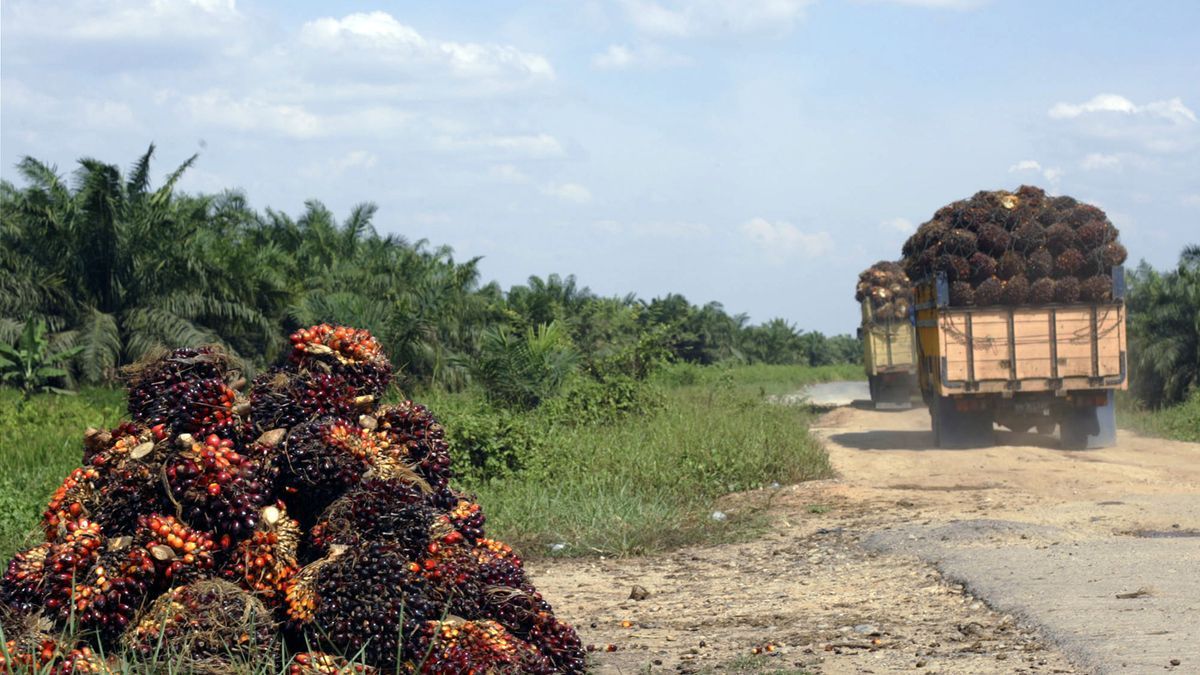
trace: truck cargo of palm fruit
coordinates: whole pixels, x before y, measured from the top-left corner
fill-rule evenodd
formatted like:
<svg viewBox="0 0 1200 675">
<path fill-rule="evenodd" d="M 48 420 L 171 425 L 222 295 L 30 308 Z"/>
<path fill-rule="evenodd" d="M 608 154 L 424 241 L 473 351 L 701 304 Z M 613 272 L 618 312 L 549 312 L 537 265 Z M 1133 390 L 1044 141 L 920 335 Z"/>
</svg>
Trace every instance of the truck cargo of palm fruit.
<svg viewBox="0 0 1200 675">
<path fill-rule="evenodd" d="M 994 423 L 1018 432 L 1052 433 L 1058 427 L 1062 448 L 1102 448 L 1115 443 L 1114 390 L 1127 388 L 1124 272 L 1125 250 L 1117 240 L 1118 232 L 1101 209 L 1065 196 L 1051 197 L 1037 187 L 1023 186 L 1015 191 L 985 191 L 942 208 L 904 244 L 904 267 L 914 282 L 919 384 L 930 411 L 934 436 L 939 447 L 979 447 L 994 443 Z"/>
<path fill-rule="evenodd" d="M 858 332 L 863 344 L 864 366 L 868 379 L 871 401 L 876 407 L 889 406 L 909 406 L 916 387 L 916 366 L 915 337 L 911 314 L 913 291 L 909 278 L 898 262 L 880 261 L 860 274 L 855 296 L 862 309 L 862 322 Z"/>
</svg>

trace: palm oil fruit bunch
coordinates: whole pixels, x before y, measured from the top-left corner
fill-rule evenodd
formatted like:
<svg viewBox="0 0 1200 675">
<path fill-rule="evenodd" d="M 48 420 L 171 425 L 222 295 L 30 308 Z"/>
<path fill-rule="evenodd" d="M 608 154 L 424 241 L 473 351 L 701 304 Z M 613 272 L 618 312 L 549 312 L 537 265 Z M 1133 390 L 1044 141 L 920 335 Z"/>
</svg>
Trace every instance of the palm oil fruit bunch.
<svg viewBox="0 0 1200 675">
<path fill-rule="evenodd" d="M 877 320 L 902 320 L 906 318 L 913 301 L 913 290 L 908 276 L 899 263 L 887 261 L 879 261 L 860 274 L 856 289 L 855 301 L 861 302 L 869 300 L 873 317 Z"/>
<path fill-rule="evenodd" d="M 454 468 L 444 428 L 427 408 L 411 401 L 380 403 L 393 371 L 378 342 L 366 331 L 322 324 L 298 330 L 283 360 L 247 385 L 222 347 L 208 346 L 163 352 L 127 369 L 129 421 L 110 429 L 85 430 L 80 464 L 49 497 L 39 529 L 44 542 L 17 554 L 0 571 L 0 616 L 5 642 L 0 671 L 16 666 L 52 673 L 123 672 L 131 661 L 140 672 L 152 658 L 189 672 L 269 671 L 299 675 L 337 673 L 583 672 L 584 653 L 574 630 L 560 620 L 528 580 L 516 551 L 486 536 L 483 508 L 451 486 Z"/>
<path fill-rule="evenodd" d="M 1015 191 L 983 191 L 939 209 L 931 220 L 920 226 L 904 245 L 902 266 L 911 279 L 924 279 L 943 272 L 949 284 L 949 302 L 953 306 L 1026 305 L 1112 301 L 1112 269 L 1124 263 L 1128 253 L 1117 240 L 1118 232 L 1101 209 L 1065 196 L 1051 197 L 1038 187 L 1022 186 Z"/>
</svg>

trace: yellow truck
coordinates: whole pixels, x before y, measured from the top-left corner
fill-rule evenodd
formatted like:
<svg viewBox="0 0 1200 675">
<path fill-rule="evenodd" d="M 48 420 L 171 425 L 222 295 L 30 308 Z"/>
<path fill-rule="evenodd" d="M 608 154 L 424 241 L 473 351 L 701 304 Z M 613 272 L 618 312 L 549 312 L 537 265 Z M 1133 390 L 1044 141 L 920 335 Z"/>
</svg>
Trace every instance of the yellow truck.
<svg viewBox="0 0 1200 675">
<path fill-rule="evenodd" d="M 877 407 L 894 406 L 909 407 L 916 388 L 917 364 L 914 328 L 910 316 L 902 319 L 876 317 L 873 311 L 870 298 L 862 300 L 862 323 L 858 331 L 863 345 L 863 358 L 872 403 Z"/>
<path fill-rule="evenodd" d="M 980 447 L 994 444 L 994 423 L 1018 432 L 1052 433 L 1058 427 L 1062 447 L 1076 449 L 1106 447 L 1115 443 L 1114 391 L 1127 388 L 1127 364 L 1123 268 L 1113 268 L 1113 297 L 1111 301 L 1012 307 L 950 307 L 948 284 L 943 273 L 915 285 L 915 299 L 919 385 L 930 412 L 933 432 L 938 447 Z"/>
</svg>

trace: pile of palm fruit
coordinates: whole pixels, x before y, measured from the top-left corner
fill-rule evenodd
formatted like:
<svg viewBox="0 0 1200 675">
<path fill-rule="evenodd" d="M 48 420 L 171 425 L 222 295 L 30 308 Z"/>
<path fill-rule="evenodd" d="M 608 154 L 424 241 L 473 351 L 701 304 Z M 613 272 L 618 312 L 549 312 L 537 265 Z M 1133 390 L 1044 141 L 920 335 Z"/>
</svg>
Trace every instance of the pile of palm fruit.
<svg viewBox="0 0 1200 675">
<path fill-rule="evenodd" d="M 367 331 L 321 325 L 293 333 L 289 360 L 245 384 L 219 347 L 179 348 L 129 371 L 128 423 L 84 434 L 83 462 L 51 497 L 41 526 L 44 542 L 13 557 L 0 584 L 0 671 L 27 669 L 42 673 L 112 672 L 120 667 L 100 655 L 161 664 L 174 672 L 230 672 L 249 662 L 255 672 L 322 673 L 576 673 L 584 671 L 583 651 L 574 629 L 560 621 L 526 577 L 520 558 L 509 546 L 486 537 L 480 507 L 450 487 L 452 467 L 443 429 L 425 407 L 410 401 L 382 406 L 380 399 L 391 378 L 391 365 Z"/>
<path fill-rule="evenodd" d="M 860 274 L 856 289 L 855 299 L 860 303 L 869 299 L 872 315 L 876 320 L 902 320 L 906 318 L 913 301 L 913 289 L 907 274 L 899 263 L 888 261 L 879 261 Z"/>
<path fill-rule="evenodd" d="M 1066 196 L 1051 197 L 1038 187 L 1022 186 L 1015 191 L 984 191 L 941 208 L 908 239 L 903 248 L 904 268 L 910 278 L 919 281 L 942 271 L 948 279 L 950 304 L 958 306 L 1017 305 L 1108 301 L 1112 293 L 1112 268 L 1123 264 L 1128 253 L 1118 241 L 1118 232 L 1101 209 Z"/>
</svg>

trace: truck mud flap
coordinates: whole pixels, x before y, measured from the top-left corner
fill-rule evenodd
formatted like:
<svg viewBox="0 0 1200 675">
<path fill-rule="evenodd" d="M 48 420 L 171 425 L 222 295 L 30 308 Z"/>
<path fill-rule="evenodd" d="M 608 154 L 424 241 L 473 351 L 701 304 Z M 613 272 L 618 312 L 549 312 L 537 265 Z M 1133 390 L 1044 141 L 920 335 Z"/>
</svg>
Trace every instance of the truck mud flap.
<svg viewBox="0 0 1200 675">
<path fill-rule="evenodd" d="M 1065 449 L 1096 449 L 1110 447 L 1116 445 L 1116 434 L 1114 394 L 1111 390 L 1107 392 L 1107 402 L 1103 406 L 1068 407 L 1062 411 L 1059 424 L 1061 446 Z"/>
<path fill-rule="evenodd" d="M 993 420 L 993 412 L 989 409 L 970 411 L 961 411 L 957 409 L 954 398 L 946 397 L 936 397 L 931 403 L 930 409 L 935 443 L 940 448 L 954 449 L 988 447 L 994 445 L 995 439 Z"/>
</svg>

